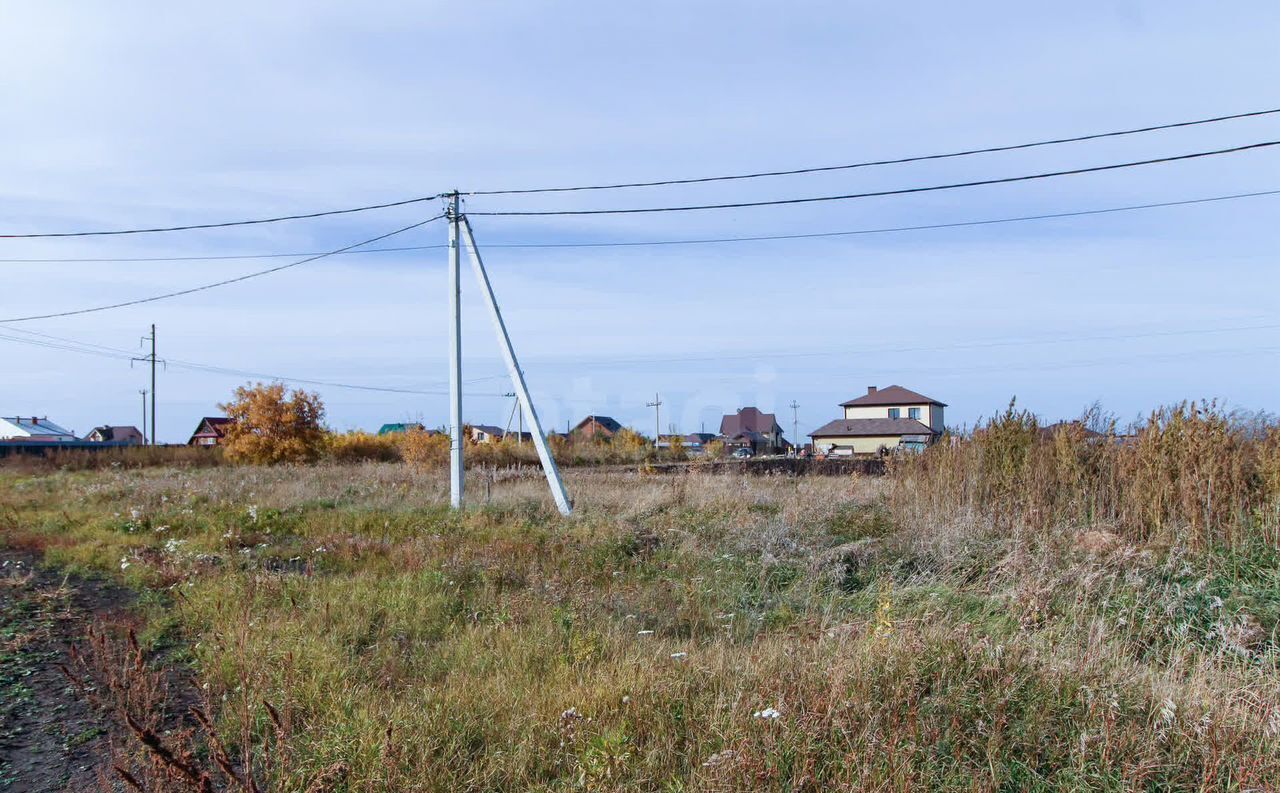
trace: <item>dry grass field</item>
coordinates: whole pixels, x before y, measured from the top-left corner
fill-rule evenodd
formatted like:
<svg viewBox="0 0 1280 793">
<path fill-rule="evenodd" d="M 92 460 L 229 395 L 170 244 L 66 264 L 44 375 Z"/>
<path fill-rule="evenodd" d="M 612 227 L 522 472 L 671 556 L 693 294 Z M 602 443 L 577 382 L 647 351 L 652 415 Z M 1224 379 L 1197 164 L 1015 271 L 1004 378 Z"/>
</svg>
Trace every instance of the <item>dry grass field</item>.
<svg viewBox="0 0 1280 793">
<path fill-rule="evenodd" d="M 159 694 L 129 695 L 158 666 L 189 668 L 209 723 L 190 738 L 177 733 L 156 740 L 193 744 L 183 763 L 222 787 L 278 791 L 655 790 L 1276 790 L 1280 784 L 1280 569 L 1276 439 L 1251 439 L 1195 410 L 1162 420 L 1148 437 L 1127 445 L 1065 437 L 1043 440 L 1012 411 L 974 439 L 896 465 L 882 478 L 752 477 L 572 470 L 566 476 L 578 513 L 568 520 L 555 513 L 538 472 L 469 475 L 472 509 L 450 513 L 444 475 L 394 462 L 268 467 L 230 466 L 0 473 L 0 524 L 7 547 L 42 553 L 50 566 L 125 582 L 139 592 L 140 647 L 81 664 L 85 673 L 117 675 L 115 712 L 160 707 Z M 200 789 L 143 747 L 115 758 L 149 790 Z"/>
</svg>

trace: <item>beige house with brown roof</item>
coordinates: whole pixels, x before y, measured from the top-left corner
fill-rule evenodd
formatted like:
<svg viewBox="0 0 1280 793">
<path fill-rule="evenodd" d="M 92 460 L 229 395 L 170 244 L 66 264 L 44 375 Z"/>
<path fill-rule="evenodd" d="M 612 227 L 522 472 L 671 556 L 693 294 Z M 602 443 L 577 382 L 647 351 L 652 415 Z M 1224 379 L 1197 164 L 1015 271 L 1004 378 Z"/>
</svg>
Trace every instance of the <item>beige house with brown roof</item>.
<svg viewBox="0 0 1280 793">
<path fill-rule="evenodd" d="M 901 449 L 917 451 L 934 442 L 943 433 L 945 404 L 900 386 L 894 385 L 881 389 L 871 385 L 865 395 L 842 403 L 844 417 L 828 423 L 810 433 L 815 453 L 835 455 L 873 455 Z"/>
</svg>

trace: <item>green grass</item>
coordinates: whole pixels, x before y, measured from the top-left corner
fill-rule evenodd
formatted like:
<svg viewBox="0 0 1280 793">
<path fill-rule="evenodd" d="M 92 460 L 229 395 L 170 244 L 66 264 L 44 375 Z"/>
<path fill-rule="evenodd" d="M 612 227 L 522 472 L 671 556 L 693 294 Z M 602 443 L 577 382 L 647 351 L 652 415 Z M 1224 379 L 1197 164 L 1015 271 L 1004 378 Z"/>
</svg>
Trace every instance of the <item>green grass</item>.
<svg viewBox="0 0 1280 793">
<path fill-rule="evenodd" d="M 303 790 L 336 762 L 347 765 L 346 790 L 1201 790 L 1264 789 L 1280 776 L 1280 682 L 1276 631 L 1280 586 L 1275 548 L 1188 551 L 1123 542 L 1104 554 L 1079 549 L 1072 529 L 1015 538 L 972 515 L 940 514 L 929 533 L 897 520 L 877 480 L 659 477 L 572 470 L 568 481 L 580 508 L 572 520 L 558 517 L 535 477 L 498 480 L 490 502 L 455 515 L 446 509 L 443 478 L 382 463 L 355 467 L 108 471 L 3 477 L 0 488 L 6 542 L 43 549 L 53 563 L 113 575 L 148 593 L 146 642 L 181 644 L 215 704 L 227 741 L 258 740 L 269 728 L 263 700 L 280 709 L 288 725 L 287 756 L 268 780 L 276 790 Z"/>
</svg>

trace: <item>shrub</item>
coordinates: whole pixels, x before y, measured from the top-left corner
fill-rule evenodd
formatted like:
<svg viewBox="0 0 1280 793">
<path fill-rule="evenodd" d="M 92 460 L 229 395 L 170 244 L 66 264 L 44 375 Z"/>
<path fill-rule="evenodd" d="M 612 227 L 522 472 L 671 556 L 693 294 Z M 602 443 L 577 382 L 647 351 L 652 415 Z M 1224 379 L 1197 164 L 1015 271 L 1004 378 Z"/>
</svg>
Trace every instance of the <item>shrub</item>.
<svg viewBox="0 0 1280 793">
<path fill-rule="evenodd" d="M 354 431 L 340 434 L 332 433 L 326 437 L 326 456 L 339 463 L 348 463 L 372 461 L 383 462 L 393 462 L 402 460 L 401 448 L 394 435 L 377 435 L 361 431 Z"/>
<path fill-rule="evenodd" d="M 227 427 L 223 449 L 228 460 L 256 464 L 274 464 L 292 462 L 312 462 L 320 457 L 325 447 L 325 432 L 321 424 L 325 410 L 318 394 L 297 390 L 287 393 L 283 383 L 258 384 L 237 387 L 231 402 L 219 406 L 232 421 Z"/>
<path fill-rule="evenodd" d="M 451 445 L 450 437 L 446 434 L 414 429 L 397 437 L 397 442 L 403 460 L 415 468 L 422 470 L 428 470 L 448 465 Z"/>
</svg>

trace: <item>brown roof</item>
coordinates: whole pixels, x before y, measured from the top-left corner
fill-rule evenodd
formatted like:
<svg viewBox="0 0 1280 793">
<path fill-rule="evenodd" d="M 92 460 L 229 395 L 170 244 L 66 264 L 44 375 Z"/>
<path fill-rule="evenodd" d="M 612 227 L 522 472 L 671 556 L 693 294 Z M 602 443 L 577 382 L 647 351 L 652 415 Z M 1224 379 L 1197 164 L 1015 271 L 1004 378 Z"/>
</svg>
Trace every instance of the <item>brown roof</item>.
<svg viewBox="0 0 1280 793">
<path fill-rule="evenodd" d="M 220 439 L 225 437 L 227 428 L 234 421 L 226 417 L 204 417 L 187 443 L 191 443 L 197 439 L 202 438 L 209 438 Z"/>
<path fill-rule="evenodd" d="M 917 420 L 906 418 L 865 418 L 863 419 L 837 419 L 809 433 L 809 437 L 853 437 L 907 435 L 934 435 L 933 431 L 928 426 Z"/>
<path fill-rule="evenodd" d="M 580 422 L 574 428 L 575 431 L 592 424 L 610 433 L 616 433 L 622 429 L 621 424 L 611 417 L 598 415 L 589 415 Z"/>
<path fill-rule="evenodd" d="M 736 414 L 726 415 L 722 418 L 720 434 L 728 437 L 732 437 L 744 432 L 770 433 L 780 429 L 777 424 L 775 414 L 761 412 L 755 407 L 745 407 L 738 410 Z"/>
<path fill-rule="evenodd" d="M 878 389 L 873 386 L 868 388 L 868 393 L 860 397 L 841 403 L 841 407 L 860 406 L 872 406 L 902 404 L 931 404 L 946 407 L 946 404 L 897 385 L 892 385 L 882 389 Z"/>
</svg>

